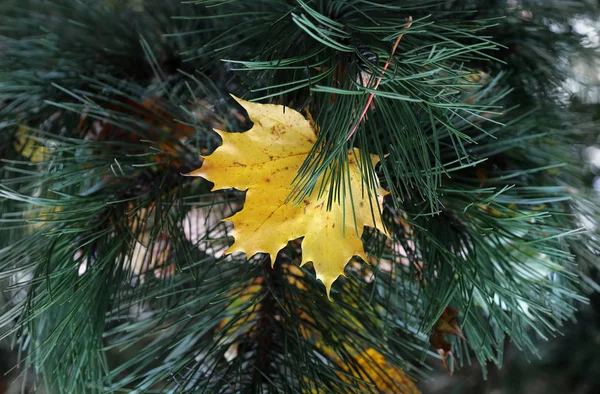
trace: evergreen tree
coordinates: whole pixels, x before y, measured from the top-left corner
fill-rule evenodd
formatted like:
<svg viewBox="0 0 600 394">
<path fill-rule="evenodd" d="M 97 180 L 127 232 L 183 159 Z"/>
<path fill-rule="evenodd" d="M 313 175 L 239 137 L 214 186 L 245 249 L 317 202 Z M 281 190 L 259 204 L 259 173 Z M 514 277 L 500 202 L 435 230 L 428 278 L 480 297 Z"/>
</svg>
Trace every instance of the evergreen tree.
<svg viewBox="0 0 600 394">
<path fill-rule="evenodd" d="M 501 365 L 506 340 L 528 353 L 536 352 L 536 339 L 554 337 L 596 284 L 598 237 L 584 225 L 595 219 L 597 204 L 581 169 L 581 147 L 596 137 L 589 109 L 572 105 L 563 87 L 570 74 L 570 59 L 597 54 L 571 29 L 574 18 L 596 15 L 597 4 L 589 1 L 493 0 L 273 0 L 119 1 L 3 0 L 0 5 L 0 265 L 4 301 L 0 321 L 4 338 L 16 352 L 14 376 L 31 374 L 31 393 L 44 388 L 49 393 L 126 392 L 416 392 L 414 381 L 425 380 L 432 365 L 442 363 L 449 370 L 472 363 Z M 291 240 L 274 259 L 263 253 L 248 255 L 223 253 L 233 241 L 231 222 L 221 221 L 244 207 L 245 190 L 212 190 L 212 183 L 203 178 L 182 176 L 202 166 L 200 155 L 209 158 L 222 142 L 214 130 L 247 131 L 253 124 L 230 94 L 261 103 L 282 104 L 309 117 L 318 136 L 293 185 L 288 205 L 319 194 L 325 182 L 333 192 L 320 196 L 327 205 L 352 204 L 347 188 L 349 148 L 379 156 L 380 164 L 362 161 L 364 195 L 376 196 L 376 183 L 367 175 L 374 171 L 387 192 L 381 214 L 390 238 L 368 228 L 361 237 L 369 258 L 352 258 L 328 295 L 312 264 L 302 265 L 302 239 Z"/>
</svg>

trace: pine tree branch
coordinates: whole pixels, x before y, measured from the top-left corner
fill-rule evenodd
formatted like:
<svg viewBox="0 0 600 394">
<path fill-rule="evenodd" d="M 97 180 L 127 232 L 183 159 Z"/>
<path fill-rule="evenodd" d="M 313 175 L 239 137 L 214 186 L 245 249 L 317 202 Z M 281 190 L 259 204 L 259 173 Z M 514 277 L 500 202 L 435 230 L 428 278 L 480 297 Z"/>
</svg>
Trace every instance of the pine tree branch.
<svg viewBox="0 0 600 394">
<path fill-rule="evenodd" d="M 269 258 L 265 258 L 262 269 L 265 275 L 264 280 L 266 284 L 266 292 L 258 312 L 259 317 L 254 328 L 256 339 L 256 353 L 254 367 L 254 373 L 252 377 L 252 388 L 253 392 L 259 392 L 263 391 L 263 385 L 268 382 L 271 368 L 271 364 L 270 357 L 271 355 L 275 333 L 273 329 L 273 320 L 275 316 L 274 310 L 276 306 L 275 298 L 269 289 L 272 286 L 278 286 L 276 274 L 271 266 L 272 264 Z"/>
</svg>

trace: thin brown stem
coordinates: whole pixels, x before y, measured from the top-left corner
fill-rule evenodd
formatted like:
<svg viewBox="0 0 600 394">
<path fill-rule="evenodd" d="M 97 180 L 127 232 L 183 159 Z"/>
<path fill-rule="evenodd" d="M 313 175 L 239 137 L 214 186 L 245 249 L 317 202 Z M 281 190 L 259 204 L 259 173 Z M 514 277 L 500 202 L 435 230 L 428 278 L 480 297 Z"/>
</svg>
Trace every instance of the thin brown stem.
<svg viewBox="0 0 600 394">
<path fill-rule="evenodd" d="M 401 33 L 395 42 L 390 56 L 383 68 L 382 76 L 378 78 L 373 90 L 377 89 L 389 65 L 400 42 L 404 35 L 404 33 Z M 348 141 L 353 135 L 356 131 L 359 125 L 364 118 L 368 109 L 372 102 L 374 98 L 374 93 L 370 93 L 367 103 L 363 110 L 359 119 L 354 126 L 351 132 L 347 138 Z M 409 15 L 408 22 L 404 27 L 405 30 L 411 27 L 413 19 Z"/>
</svg>

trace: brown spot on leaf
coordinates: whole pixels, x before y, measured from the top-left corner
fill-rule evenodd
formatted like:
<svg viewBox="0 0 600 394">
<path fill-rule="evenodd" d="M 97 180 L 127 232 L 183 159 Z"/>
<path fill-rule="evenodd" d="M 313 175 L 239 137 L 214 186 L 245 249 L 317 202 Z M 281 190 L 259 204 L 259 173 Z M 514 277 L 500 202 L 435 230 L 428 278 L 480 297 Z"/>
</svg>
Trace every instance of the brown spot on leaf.
<svg viewBox="0 0 600 394">
<path fill-rule="evenodd" d="M 277 125 L 272 126 L 270 130 L 270 133 L 275 136 L 280 136 L 286 134 L 286 129 L 284 125 L 280 124 L 275 124 Z"/>
<path fill-rule="evenodd" d="M 306 214 L 307 207 L 310 205 L 310 201 L 306 200 L 303 200 L 303 202 L 305 205 L 303 209 L 303 213 Z"/>
</svg>

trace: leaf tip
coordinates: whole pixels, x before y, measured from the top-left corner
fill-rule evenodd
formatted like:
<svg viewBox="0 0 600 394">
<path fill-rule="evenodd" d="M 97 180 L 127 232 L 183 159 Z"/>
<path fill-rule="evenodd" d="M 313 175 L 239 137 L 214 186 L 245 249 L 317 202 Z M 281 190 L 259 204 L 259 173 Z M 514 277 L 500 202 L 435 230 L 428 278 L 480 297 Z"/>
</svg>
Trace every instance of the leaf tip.
<svg viewBox="0 0 600 394">
<path fill-rule="evenodd" d="M 326 293 L 327 297 L 330 302 L 333 302 L 333 300 L 331 297 L 331 289 L 333 282 L 334 281 L 331 281 L 327 283 L 323 282 L 326 288 Z"/>
<path fill-rule="evenodd" d="M 179 173 L 183 176 L 190 177 L 203 177 L 203 174 L 202 167 L 199 168 L 188 173 Z"/>
<path fill-rule="evenodd" d="M 317 279 L 321 281 L 324 285 L 326 290 L 326 295 L 330 302 L 333 302 L 333 299 L 331 297 L 331 289 L 333 284 L 337 279 L 337 278 L 342 275 L 335 276 L 323 275 L 319 275 L 317 271 Z"/>
<path fill-rule="evenodd" d="M 246 108 L 246 105 L 243 104 L 247 103 L 247 101 L 242 99 L 238 97 L 233 94 L 230 93 L 230 96 L 240 105 L 245 108 Z"/>
</svg>

